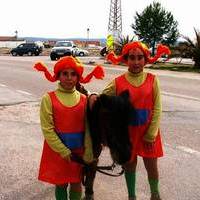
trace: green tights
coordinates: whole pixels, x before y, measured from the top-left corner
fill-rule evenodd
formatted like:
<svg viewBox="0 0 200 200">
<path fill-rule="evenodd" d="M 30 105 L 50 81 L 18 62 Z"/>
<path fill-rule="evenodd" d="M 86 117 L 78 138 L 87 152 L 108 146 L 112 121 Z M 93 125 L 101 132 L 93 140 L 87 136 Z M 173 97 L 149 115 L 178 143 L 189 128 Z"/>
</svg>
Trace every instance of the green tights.
<svg viewBox="0 0 200 200">
<path fill-rule="evenodd" d="M 135 188 L 136 184 L 136 173 L 134 172 L 125 172 L 125 175 L 126 183 L 128 191 L 128 195 L 129 197 L 133 197 L 133 199 L 136 195 L 135 189 L 136 187 Z"/>
<path fill-rule="evenodd" d="M 152 194 L 159 194 L 159 181 L 156 179 L 149 178 L 148 180 L 149 180 L 150 189 Z"/>
<path fill-rule="evenodd" d="M 136 173 L 134 172 L 125 172 L 125 176 L 128 192 L 129 197 L 135 197 L 136 195 Z M 159 181 L 156 179 L 149 178 L 148 180 L 149 182 L 151 194 L 159 194 Z"/>
<path fill-rule="evenodd" d="M 56 200 L 68 200 L 67 187 L 68 186 L 60 186 L 56 185 L 55 192 L 55 194 Z M 70 190 L 69 193 L 69 199 L 72 200 L 80 200 L 81 198 L 82 193 L 80 192 Z"/>
</svg>

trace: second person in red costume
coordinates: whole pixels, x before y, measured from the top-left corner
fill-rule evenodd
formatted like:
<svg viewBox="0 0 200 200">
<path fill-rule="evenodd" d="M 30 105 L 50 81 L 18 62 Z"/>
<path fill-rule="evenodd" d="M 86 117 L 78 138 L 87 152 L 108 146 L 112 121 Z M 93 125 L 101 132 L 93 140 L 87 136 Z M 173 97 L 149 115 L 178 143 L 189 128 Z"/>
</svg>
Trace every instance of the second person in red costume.
<svg viewBox="0 0 200 200">
<path fill-rule="evenodd" d="M 150 57 L 150 52 L 146 45 L 141 42 L 137 41 L 124 45 L 121 56 L 117 56 L 112 52 L 107 55 L 107 59 L 114 64 L 121 62 L 126 64 L 128 67 L 128 71 L 124 74 L 116 78 L 104 89 L 103 93 L 110 95 L 119 95 L 123 90 L 128 90 L 130 94 L 130 99 L 134 109 L 132 113 L 129 128 L 130 138 L 132 145 L 132 159 L 124 166 L 125 170 L 125 176 L 128 192 L 129 200 L 136 200 L 135 184 L 136 182 L 136 175 L 137 157 L 140 156 L 143 158 L 144 164 L 147 171 L 151 194 L 150 200 L 161 200 L 159 189 L 159 182 L 158 163 L 157 165 L 158 158 L 163 156 L 163 151 L 159 126 L 162 111 L 160 89 L 158 78 L 154 74 L 146 72 L 144 70 L 145 65 L 149 63 L 153 63 L 164 54 L 169 55 L 170 51 L 165 45 L 158 45 L 156 54 L 154 57 Z"/>
</svg>

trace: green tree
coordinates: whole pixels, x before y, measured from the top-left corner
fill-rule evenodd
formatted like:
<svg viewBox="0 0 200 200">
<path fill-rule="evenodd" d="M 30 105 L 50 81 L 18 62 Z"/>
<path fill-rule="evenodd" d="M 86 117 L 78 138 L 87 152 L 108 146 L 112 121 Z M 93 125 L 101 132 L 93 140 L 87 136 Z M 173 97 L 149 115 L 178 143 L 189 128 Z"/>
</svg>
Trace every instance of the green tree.
<svg viewBox="0 0 200 200">
<path fill-rule="evenodd" d="M 200 70 L 200 32 L 198 31 L 194 28 L 196 39 L 195 37 L 195 41 L 193 41 L 188 37 L 184 36 L 184 38 L 185 38 L 187 42 L 185 44 L 187 48 L 190 53 L 192 58 L 193 58 L 194 62 L 194 67 L 199 68 Z"/>
<path fill-rule="evenodd" d="M 152 49 L 152 53 L 154 56 L 155 49 L 155 45 L 158 43 L 162 43 L 168 45 L 173 45 L 176 41 L 179 35 L 179 33 L 177 27 L 178 23 L 174 18 L 172 14 L 164 9 L 159 2 L 153 2 L 153 4 L 151 4 L 144 9 L 140 15 L 137 11 L 135 18 L 134 16 L 135 22 L 131 26 L 133 29 L 135 34 L 138 36 L 139 40 L 140 40 L 148 44 Z"/>
</svg>

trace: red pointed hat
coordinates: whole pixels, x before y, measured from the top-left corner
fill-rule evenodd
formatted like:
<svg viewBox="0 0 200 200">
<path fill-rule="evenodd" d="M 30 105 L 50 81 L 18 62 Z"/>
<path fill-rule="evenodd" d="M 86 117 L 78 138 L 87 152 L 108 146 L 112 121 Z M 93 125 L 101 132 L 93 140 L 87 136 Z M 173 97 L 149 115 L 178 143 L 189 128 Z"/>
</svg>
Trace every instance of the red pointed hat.
<svg viewBox="0 0 200 200">
<path fill-rule="evenodd" d="M 170 55 L 171 53 L 170 49 L 166 46 L 161 44 L 157 45 L 157 51 L 155 56 L 154 57 L 150 57 L 150 51 L 147 46 L 144 43 L 137 41 L 126 44 L 124 47 L 123 47 L 121 55 L 117 56 L 116 56 L 114 52 L 110 52 L 107 56 L 106 58 L 114 64 L 118 64 L 118 63 L 122 62 L 126 64 L 127 64 L 127 62 L 124 58 L 126 54 L 127 55 L 131 49 L 135 49 L 138 48 L 142 50 L 146 58 L 148 64 L 149 63 L 153 63 L 157 61 L 161 56 L 165 54 L 166 55 Z"/>
<path fill-rule="evenodd" d="M 83 78 L 84 67 L 82 65 L 78 60 L 71 56 L 66 56 L 59 59 L 54 66 L 54 73 L 53 75 L 48 71 L 47 66 L 46 67 L 43 63 L 39 62 L 34 65 L 34 67 L 36 70 L 44 72 L 46 79 L 52 82 L 54 82 L 58 80 L 58 74 L 65 69 L 71 68 L 75 70 L 79 76 L 79 82 L 82 83 L 89 83 L 93 76 L 94 77 L 97 79 L 103 79 L 104 75 L 104 71 L 102 66 L 97 65 L 93 70 L 93 71 Z"/>
</svg>

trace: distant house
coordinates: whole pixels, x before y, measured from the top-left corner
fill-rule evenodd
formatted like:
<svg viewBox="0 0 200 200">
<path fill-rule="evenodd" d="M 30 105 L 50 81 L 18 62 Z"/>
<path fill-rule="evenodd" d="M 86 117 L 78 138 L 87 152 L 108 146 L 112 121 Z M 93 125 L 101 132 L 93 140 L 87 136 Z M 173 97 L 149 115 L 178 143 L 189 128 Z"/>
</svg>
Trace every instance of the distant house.
<svg viewBox="0 0 200 200">
<path fill-rule="evenodd" d="M 91 40 L 79 39 L 81 40 L 77 39 L 59 39 L 62 40 L 66 40 L 73 41 L 76 46 L 81 47 L 98 46 L 96 47 L 100 46 L 101 42 L 98 40 Z M 45 42 L 45 45 L 51 46 L 51 47 L 55 45 L 56 41 L 59 41 L 57 40 L 49 40 Z"/>
<path fill-rule="evenodd" d="M 0 48 L 4 47 L 7 48 L 13 48 L 17 46 L 22 43 L 27 42 L 23 39 L 19 39 L 15 36 L 0 36 Z"/>
<path fill-rule="evenodd" d="M 100 41 L 96 40 L 87 40 L 89 41 L 85 40 L 73 40 L 76 45 L 80 47 L 85 47 L 90 45 L 99 46 L 100 46 Z"/>
</svg>

